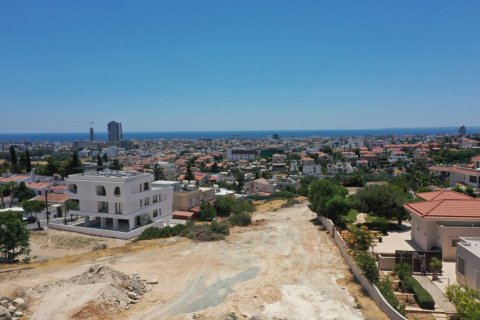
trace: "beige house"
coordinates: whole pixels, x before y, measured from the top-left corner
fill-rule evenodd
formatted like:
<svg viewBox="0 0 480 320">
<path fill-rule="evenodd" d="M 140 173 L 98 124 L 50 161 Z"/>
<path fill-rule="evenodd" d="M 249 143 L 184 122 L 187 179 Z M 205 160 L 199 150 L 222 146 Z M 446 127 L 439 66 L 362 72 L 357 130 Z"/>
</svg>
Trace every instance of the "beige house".
<svg viewBox="0 0 480 320">
<path fill-rule="evenodd" d="M 480 237 L 461 237 L 457 247 L 456 272 L 456 278 L 458 283 L 465 285 L 473 289 L 480 291 Z"/>
<path fill-rule="evenodd" d="M 174 191 L 173 196 L 173 211 L 187 211 L 198 206 L 203 202 L 209 202 L 215 200 L 215 188 L 194 188 L 196 189 Z"/>
<path fill-rule="evenodd" d="M 250 181 L 245 184 L 245 191 L 247 195 L 261 194 L 262 195 L 270 195 L 274 193 L 274 189 L 273 185 L 271 185 L 267 179 L 262 178 Z"/>
<path fill-rule="evenodd" d="M 480 237 L 480 200 L 449 190 L 444 190 L 432 192 L 420 193 L 416 195 L 425 201 L 405 204 L 404 207 L 411 215 L 412 219 L 411 237 L 414 242 L 421 250 L 428 251 L 437 248 L 442 250 L 442 256 L 444 260 L 455 260 L 457 244 L 461 237 Z"/>
</svg>

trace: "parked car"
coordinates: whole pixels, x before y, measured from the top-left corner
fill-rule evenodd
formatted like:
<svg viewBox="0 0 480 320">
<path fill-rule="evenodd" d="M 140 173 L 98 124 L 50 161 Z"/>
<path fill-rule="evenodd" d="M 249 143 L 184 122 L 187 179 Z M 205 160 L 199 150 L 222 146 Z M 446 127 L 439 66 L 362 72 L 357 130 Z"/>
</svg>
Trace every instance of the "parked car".
<svg viewBox="0 0 480 320">
<path fill-rule="evenodd" d="M 29 217 L 25 217 L 22 219 L 23 221 L 29 223 L 27 224 L 31 224 L 37 222 L 37 217 L 33 216 L 27 216 Z"/>
</svg>

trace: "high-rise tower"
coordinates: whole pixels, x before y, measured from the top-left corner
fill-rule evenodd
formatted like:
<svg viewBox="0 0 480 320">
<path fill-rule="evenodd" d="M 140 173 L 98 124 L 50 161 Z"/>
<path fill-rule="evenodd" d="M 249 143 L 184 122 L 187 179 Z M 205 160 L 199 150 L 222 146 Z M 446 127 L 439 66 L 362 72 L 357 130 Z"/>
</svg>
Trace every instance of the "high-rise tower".
<svg viewBox="0 0 480 320">
<path fill-rule="evenodd" d="M 112 143 L 121 143 L 123 140 L 122 124 L 115 121 L 112 121 L 108 123 L 108 141 Z"/>
</svg>

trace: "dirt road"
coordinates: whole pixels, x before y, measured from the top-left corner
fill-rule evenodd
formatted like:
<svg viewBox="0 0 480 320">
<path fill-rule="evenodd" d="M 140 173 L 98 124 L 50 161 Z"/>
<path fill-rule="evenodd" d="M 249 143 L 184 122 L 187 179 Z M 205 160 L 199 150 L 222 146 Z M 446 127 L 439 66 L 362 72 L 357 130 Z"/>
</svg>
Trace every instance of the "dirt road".
<svg viewBox="0 0 480 320">
<path fill-rule="evenodd" d="M 147 279 L 158 278 L 159 284 L 152 287 L 138 304 L 132 305 L 129 310 L 112 315 L 112 319 L 297 319 L 382 319 L 382 315 L 372 301 L 355 290 L 355 299 L 345 287 L 354 286 L 351 282 L 341 281 L 348 270 L 338 251 L 326 234 L 310 221 L 315 215 L 303 204 L 273 212 L 255 213 L 253 227 L 235 228 L 225 241 L 202 243 L 194 243 L 183 238 L 169 245 L 159 240 L 152 241 L 152 245 L 137 251 L 130 250 L 126 253 L 116 247 L 104 257 L 86 255 L 73 263 L 55 264 L 43 267 L 49 271 L 41 272 L 41 267 L 21 273 L 16 279 L 4 280 L 6 287 L 28 287 L 48 280 L 61 279 L 82 272 L 94 263 L 103 263 L 125 273 L 136 273 Z M 67 310 L 61 314 L 72 315 Z"/>
</svg>

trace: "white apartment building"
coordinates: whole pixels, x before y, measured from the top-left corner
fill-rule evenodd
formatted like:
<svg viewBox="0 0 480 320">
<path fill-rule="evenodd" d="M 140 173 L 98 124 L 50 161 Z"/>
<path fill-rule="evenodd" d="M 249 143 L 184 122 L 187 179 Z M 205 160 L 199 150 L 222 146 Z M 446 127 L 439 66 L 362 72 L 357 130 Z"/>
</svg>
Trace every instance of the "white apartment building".
<svg viewBox="0 0 480 320">
<path fill-rule="evenodd" d="M 321 175 L 321 165 L 315 163 L 315 160 L 309 157 L 302 157 L 301 159 L 303 168 L 302 170 L 304 174 L 311 175 Z"/>
<path fill-rule="evenodd" d="M 149 173 L 121 172 L 106 171 L 104 172 L 91 172 L 69 175 L 66 182 L 69 198 L 78 202 L 78 210 L 71 210 L 70 213 L 84 217 L 83 225 L 76 225 L 79 227 L 122 232 L 129 232 L 147 225 L 152 226 L 161 226 L 165 223 L 169 223 L 172 216 L 173 192 L 173 186 L 152 185 L 155 177 Z M 95 232 L 96 235 L 113 236 L 107 232 L 101 233 Z"/>
<path fill-rule="evenodd" d="M 226 156 L 227 160 L 230 161 L 249 160 L 254 161 L 257 155 L 257 151 L 248 149 L 230 148 L 232 149 L 227 149 Z"/>
<path fill-rule="evenodd" d="M 456 278 L 458 283 L 465 285 L 480 292 L 480 237 L 461 237 L 457 245 L 456 268 Z"/>
</svg>

